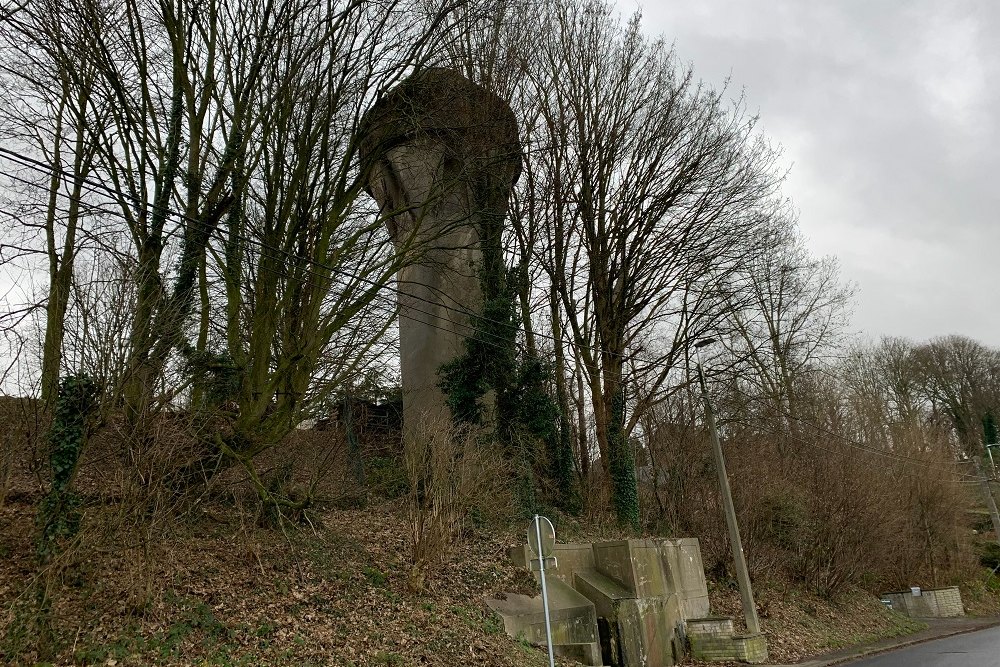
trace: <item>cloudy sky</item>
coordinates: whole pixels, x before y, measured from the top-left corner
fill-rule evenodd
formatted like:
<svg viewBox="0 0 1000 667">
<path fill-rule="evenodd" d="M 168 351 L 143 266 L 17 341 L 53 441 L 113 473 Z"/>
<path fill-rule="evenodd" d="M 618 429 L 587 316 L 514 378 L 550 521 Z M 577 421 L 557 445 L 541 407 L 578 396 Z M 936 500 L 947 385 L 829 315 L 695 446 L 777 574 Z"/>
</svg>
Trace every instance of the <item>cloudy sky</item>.
<svg viewBox="0 0 1000 667">
<path fill-rule="evenodd" d="M 801 212 L 801 226 L 814 253 L 839 256 L 844 277 L 859 285 L 853 328 L 872 337 L 888 334 L 920 339 L 957 332 L 1000 347 L 1000 3 L 996 0 L 697 0 L 618 0 L 626 13 L 642 8 L 646 29 L 674 41 L 679 57 L 692 62 L 699 77 L 719 85 L 728 75 L 734 95 L 744 90 L 750 109 L 759 111 L 764 132 L 782 146 L 791 171 L 786 190 Z"/>
</svg>

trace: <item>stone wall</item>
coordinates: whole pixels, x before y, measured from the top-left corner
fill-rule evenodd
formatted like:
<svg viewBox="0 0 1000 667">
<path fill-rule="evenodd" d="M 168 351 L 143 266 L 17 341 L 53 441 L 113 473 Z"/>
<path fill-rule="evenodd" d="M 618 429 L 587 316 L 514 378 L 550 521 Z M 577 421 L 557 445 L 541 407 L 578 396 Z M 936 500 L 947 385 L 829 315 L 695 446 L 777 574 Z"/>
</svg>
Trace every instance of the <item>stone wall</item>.
<svg viewBox="0 0 1000 667">
<path fill-rule="evenodd" d="M 913 590 L 885 593 L 882 597 L 891 601 L 893 609 L 908 616 L 928 618 L 941 617 L 957 617 L 965 614 L 960 592 L 956 586 L 936 589 L 918 590 L 920 594 L 915 594 Z"/>
<path fill-rule="evenodd" d="M 686 628 L 692 657 L 699 660 L 714 661 L 737 661 L 755 664 L 765 663 L 768 656 L 765 638 L 762 634 L 746 635 L 735 635 L 732 618 L 708 617 L 701 619 L 691 619 L 687 621 Z"/>
</svg>

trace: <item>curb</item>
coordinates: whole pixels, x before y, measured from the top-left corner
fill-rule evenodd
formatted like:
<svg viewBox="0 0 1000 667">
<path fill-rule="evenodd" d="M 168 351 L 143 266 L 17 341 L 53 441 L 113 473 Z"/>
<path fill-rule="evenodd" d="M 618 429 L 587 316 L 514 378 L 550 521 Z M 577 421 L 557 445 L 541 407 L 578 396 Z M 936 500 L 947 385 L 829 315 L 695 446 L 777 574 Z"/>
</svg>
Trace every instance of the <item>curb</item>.
<svg viewBox="0 0 1000 667">
<path fill-rule="evenodd" d="M 976 632 L 993 628 L 1000 627 L 1000 618 L 992 618 L 988 622 L 975 626 L 942 631 L 934 635 L 916 638 L 911 635 L 909 639 L 902 639 L 897 643 L 883 646 L 863 645 L 857 647 L 857 652 L 833 658 L 815 658 L 789 665 L 783 664 L 768 664 L 761 667 L 830 667 L 912 646 L 930 642 L 940 639 Z"/>
</svg>

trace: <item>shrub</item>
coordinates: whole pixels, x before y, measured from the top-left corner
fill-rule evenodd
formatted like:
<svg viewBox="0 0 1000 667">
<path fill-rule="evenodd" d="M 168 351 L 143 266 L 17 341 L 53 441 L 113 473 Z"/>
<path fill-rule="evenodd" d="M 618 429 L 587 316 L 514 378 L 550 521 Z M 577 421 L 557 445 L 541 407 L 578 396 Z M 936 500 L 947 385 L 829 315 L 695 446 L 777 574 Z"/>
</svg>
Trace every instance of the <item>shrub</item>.
<svg viewBox="0 0 1000 667">
<path fill-rule="evenodd" d="M 408 511 L 411 531 L 412 561 L 410 584 L 416 591 L 423 588 L 426 575 L 448 557 L 450 548 L 460 535 L 474 512 L 481 519 L 503 511 L 511 506 L 506 465 L 497 446 L 470 427 L 454 427 L 450 422 L 427 420 L 414 431 L 413 441 L 407 444 L 406 462 L 409 481 Z"/>
<path fill-rule="evenodd" d="M 407 493 L 410 487 L 406 465 L 397 459 L 389 457 L 375 457 L 366 462 L 366 480 L 369 490 L 377 495 L 390 500 L 401 497 Z"/>
</svg>

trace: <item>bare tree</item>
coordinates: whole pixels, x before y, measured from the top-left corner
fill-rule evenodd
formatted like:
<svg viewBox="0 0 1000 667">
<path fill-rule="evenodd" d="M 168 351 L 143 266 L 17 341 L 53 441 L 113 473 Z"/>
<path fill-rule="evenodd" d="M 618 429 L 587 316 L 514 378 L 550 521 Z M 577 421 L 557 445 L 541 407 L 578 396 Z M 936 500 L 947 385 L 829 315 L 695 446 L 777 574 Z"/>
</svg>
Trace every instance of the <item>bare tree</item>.
<svg viewBox="0 0 1000 667">
<path fill-rule="evenodd" d="M 915 346 L 911 341 L 900 338 L 886 337 L 871 345 L 858 344 L 853 347 L 839 366 L 839 371 L 852 401 L 854 410 L 860 413 L 874 412 L 880 417 L 867 420 L 878 427 L 878 433 L 855 434 L 866 440 L 878 439 L 900 427 L 920 426 L 926 424 L 929 406 L 925 398 L 914 357 Z"/>
<path fill-rule="evenodd" d="M 42 399 L 48 403 L 54 400 L 62 363 L 63 333 L 76 255 L 83 250 L 83 219 L 89 212 L 84 197 L 84 183 L 93 168 L 94 152 L 87 127 L 102 123 L 104 108 L 95 98 L 96 70 L 91 61 L 78 62 L 84 36 L 80 34 L 70 10 L 59 3 L 40 2 L 26 5 L 18 15 L 12 17 L 0 35 L 6 57 L 2 75 L 10 85 L 11 97 L 4 100 L 2 107 L 4 135 L 31 159 L 45 165 L 47 173 L 22 174 L 29 179 L 47 177 L 47 196 L 41 216 L 48 275 L 41 380 Z M 37 192 L 29 192 L 28 200 L 38 200 Z M 22 226 L 31 225 L 23 218 L 17 222 Z"/>
<path fill-rule="evenodd" d="M 1000 352 L 964 336 L 952 335 L 934 339 L 914 349 L 912 358 L 923 395 L 933 416 L 950 424 L 969 455 L 978 455 L 982 449 L 983 421 L 989 414 L 997 415 L 1000 402 L 997 389 L 1000 378 Z"/>
<path fill-rule="evenodd" d="M 565 1 L 553 3 L 545 17 L 544 39 L 530 65 L 544 149 L 533 153 L 534 177 L 527 179 L 545 222 L 545 239 L 538 253 L 557 295 L 567 331 L 582 362 L 596 426 L 596 439 L 606 471 L 612 478 L 612 503 L 621 521 L 636 525 L 635 476 L 627 439 L 643 411 L 662 398 L 672 371 L 683 358 L 691 339 L 720 319 L 737 268 L 767 240 L 757 208 L 773 194 L 780 180 L 773 167 L 775 153 L 754 131 L 755 122 L 738 105 L 728 106 L 721 93 L 700 85 L 662 40 L 649 40 L 641 33 L 638 15 L 622 24 L 614 7 L 600 1 Z M 642 377 L 643 395 L 626 398 L 625 368 Z M 625 415 L 627 402 L 633 406 L 632 416 Z"/>
<path fill-rule="evenodd" d="M 116 5 L 76 0 L 66 7 L 42 3 L 20 25 L 19 36 L 32 38 L 40 66 L 54 61 L 56 73 L 41 81 L 48 96 L 32 117 L 47 132 L 38 136 L 39 150 L 49 155 L 51 181 L 47 225 L 51 275 L 52 346 L 60 349 L 76 245 L 71 227 L 62 250 L 56 247 L 55 214 L 66 207 L 73 225 L 96 202 L 112 213 L 105 221 L 125 231 L 126 247 L 106 248 L 127 258 L 136 286 L 129 330 L 125 340 L 129 363 L 109 390 L 118 397 L 141 443 L 146 423 L 158 407 L 179 400 L 190 387 L 195 405 L 204 407 L 210 386 L 234 383 L 225 399 L 237 401 L 236 434 L 223 448 L 244 462 L 282 438 L 320 396 L 365 371 L 391 344 L 394 299 L 385 292 L 407 253 L 394 253 L 384 230 L 384 220 L 363 194 L 369 166 L 361 162 L 356 132 L 361 116 L 381 94 L 439 56 L 453 10 L 476 4 L 403 0 L 374 4 L 358 0 L 276 3 L 266 0 L 250 3 L 131 0 Z M 83 305 L 94 292 L 81 283 L 76 286 Z M 58 357 L 45 367 L 58 376 Z"/>
<path fill-rule="evenodd" d="M 748 257 L 742 268 L 744 289 L 740 290 L 728 309 L 726 347 L 732 357 L 738 384 L 756 398 L 756 404 L 748 409 L 757 414 L 765 411 L 794 436 L 799 430 L 795 419 L 800 417 L 796 399 L 797 391 L 809 392 L 809 376 L 822 371 L 824 366 L 835 359 L 844 341 L 854 289 L 840 280 L 837 260 L 833 257 L 813 258 L 799 235 L 795 219 L 786 207 L 779 207 L 772 213 L 775 243 L 773 247 Z"/>
<path fill-rule="evenodd" d="M 224 295 L 219 307 L 209 309 L 224 326 L 214 327 L 207 338 L 222 343 L 227 373 L 239 378 L 229 397 L 239 405 L 232 436 L 218 439 L 219 447 L 252 470 L 252 457 L 278 442 L 330 393 L 357 382 L 395 343 L 388 334 L 394 322 L 395 300 L 387 289 L 402 264 L 420 256 L 402 237 L 394 248 L 385 231 L 385 218 L 364 194 L 371 165 L 361 162 L 359 128 L 362 116 L 378 97 L 436 57 L 445 20 L 454 7 L 446 3 L 428 10 L 426 4 L 406 1 L 383 4 L 356 2 L 320 7 L 306 1 L 274 47 L 281 56 L 267 62 L 252 106 L 261 116 L 245 134 L 248 150 L 232 186 L 233 204 L 223 223 L 225 237 L 216 253 L 219 284 Z M 226 51 L 238 49 L 241 42 L 236 34 L 223 40 Z M 235 66 L 225 74 L 236 82 L 243 73 Z"/>
</svg>

